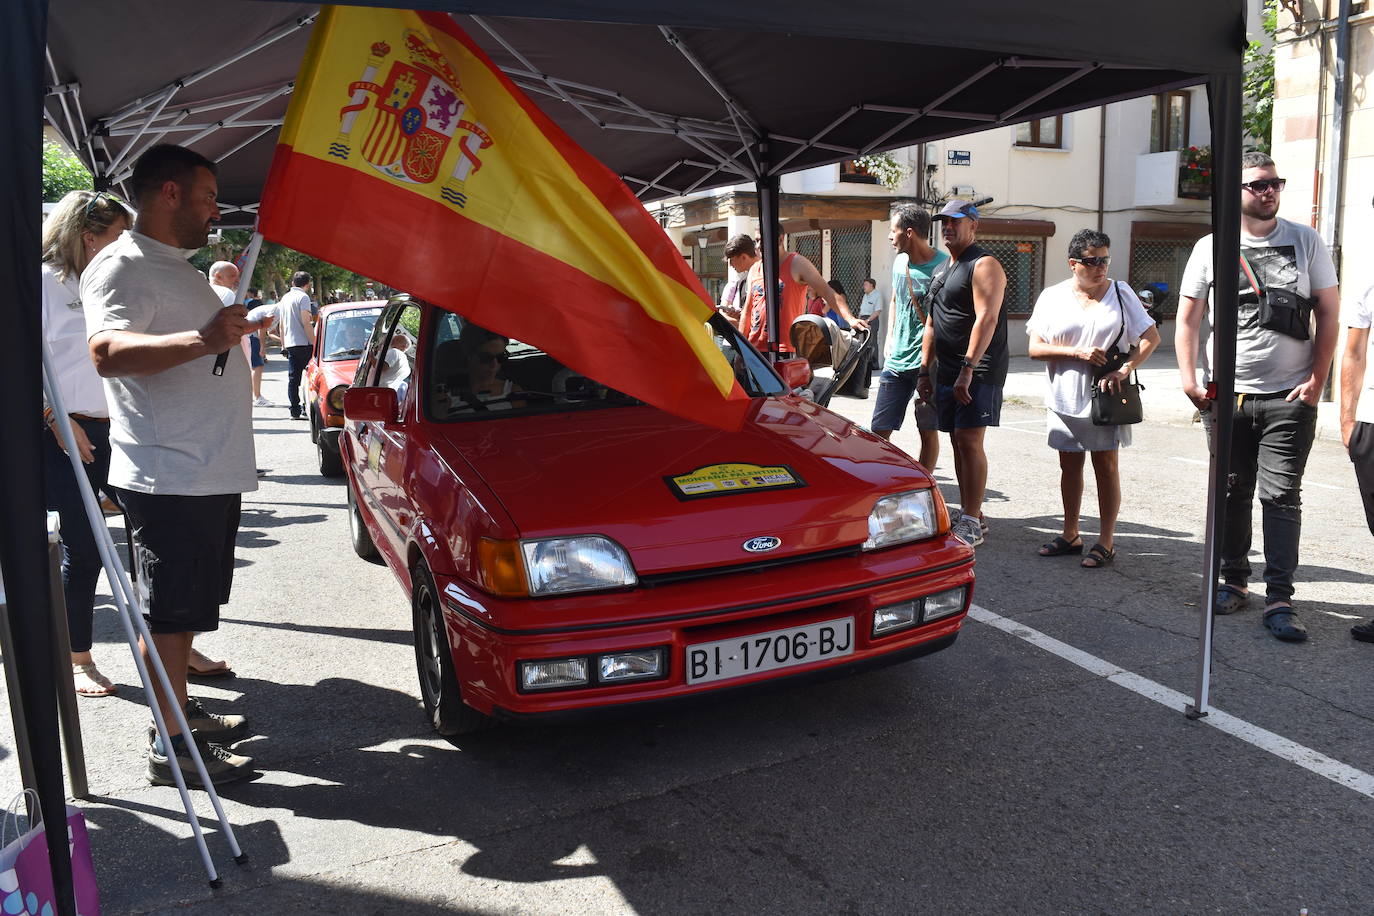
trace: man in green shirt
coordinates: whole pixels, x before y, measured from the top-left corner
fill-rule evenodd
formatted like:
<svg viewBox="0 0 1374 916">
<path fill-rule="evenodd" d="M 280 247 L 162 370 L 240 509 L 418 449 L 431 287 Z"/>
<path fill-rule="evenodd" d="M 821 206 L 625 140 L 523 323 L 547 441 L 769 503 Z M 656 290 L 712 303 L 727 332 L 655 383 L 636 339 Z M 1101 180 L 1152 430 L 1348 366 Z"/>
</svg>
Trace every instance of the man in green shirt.
<svg viewBox="0 0 1374 916">
<path fill-rule="evenodd" d="M 893 262 L 890 319 L 892 323 L 892 348 L 881 373 L 871 428 L 876 435 L 888 440 L 893 431 L 901 428 L 906 410 L 916 392 L 918 378 L 929 373 L 921 367 L 923 335 L 926 321 L 925 297 L 936 269 L 949 256 L 932 248 L 928 241 L 932 218 L 926 210 L 904 203 L 893 210 L 889 238 L 896 255 Z M 927 470 L 933 470 L 939 451 L 937 421 L 933 406 L 917 400 L 914 412 L 921 441 L 919 461 Z"/>
</svg>

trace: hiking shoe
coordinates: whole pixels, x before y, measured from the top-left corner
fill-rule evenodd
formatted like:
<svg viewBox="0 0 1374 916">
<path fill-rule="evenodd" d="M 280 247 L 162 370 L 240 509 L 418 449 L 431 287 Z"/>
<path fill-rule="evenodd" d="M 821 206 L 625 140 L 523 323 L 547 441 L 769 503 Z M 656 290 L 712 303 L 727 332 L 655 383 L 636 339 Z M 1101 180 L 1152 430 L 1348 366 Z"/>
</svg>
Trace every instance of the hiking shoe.
<svg viewBox="0 0 1374 916">
<path fill-rule="evenodd" d="M 252 758 L 234 753 L 218 744 L 196 737 L 197 746 L 211 783 L 217 785 L 231 782 L 253 775 Z M 171 757 L 158 753 L 151 745 L 148 751 L 147 778 L 152 785 L 175 785 L 175 779 L 172 769 L 172 759 L 181 770 L 186 786 L 193 788 L 204 788 L 204 784 L 187 747 L 183 746 L 180 752 Z"/>
<path fill-rule="evenodd" d="M 961 514 L 951 528 L 951 533 L 970 546 L 975 547 L 983 543 L 984 539 L 983 525 L 978 518 Z"/>
<path fill-rule="evenodd" d="M 188 698 L 184 711 L 188 724 L 197 735 L 206 740 L 223 744 L 228 744 L 243 737 L 249 730 L 246 717 L 239 715 L 222 715 L 210 713 L 194 698 Z"/>
</svg>

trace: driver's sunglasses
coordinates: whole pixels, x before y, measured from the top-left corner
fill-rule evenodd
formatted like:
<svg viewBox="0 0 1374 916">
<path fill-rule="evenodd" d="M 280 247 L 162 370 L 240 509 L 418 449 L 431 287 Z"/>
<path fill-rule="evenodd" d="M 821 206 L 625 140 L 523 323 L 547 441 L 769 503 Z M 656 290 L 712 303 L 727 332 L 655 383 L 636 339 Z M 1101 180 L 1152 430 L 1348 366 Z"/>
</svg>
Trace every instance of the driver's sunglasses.
<svg viewBox="0 0 1374 916">
<path fill-rule="evenodd" d="M 1262 194 L 1266 191 L 1271 189 L 1276 192 L 1282 191 L 1286 184 L 1286 179 L 1280 178 L 1266 179 L 1255 180 L 1248 183 L 1242 183 L 1241 187 L 1256 195 Z"/>
<path fill-rule="evenodd" d="M 1110 264 L 1111 256 L 1087 256 L 1089 257 L 1074 258 L 1070 259 L 1089 268 L 1106 267 Z"/>
</svg>

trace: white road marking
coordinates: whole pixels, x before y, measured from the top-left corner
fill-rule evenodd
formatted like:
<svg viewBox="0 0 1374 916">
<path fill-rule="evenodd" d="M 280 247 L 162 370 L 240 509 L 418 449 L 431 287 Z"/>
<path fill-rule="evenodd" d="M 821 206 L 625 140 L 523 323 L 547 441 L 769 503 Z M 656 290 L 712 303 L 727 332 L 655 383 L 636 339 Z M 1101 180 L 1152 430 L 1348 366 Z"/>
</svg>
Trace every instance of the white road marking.
<svg viewBox="0 0 1374 916">
<path fill-rule="evenodd" d="M 1192 698 L 1060 641 L 1018 622 L 973 605 L 968 613 L 971 618 L 1021 639 L 1111 682 L 1180 713 L 1184 713 Z M 1206 716 L 1198 721 L 1368 797 L 1374 799 L 1374 776 L 1212 707 Z"/>
<path fill-rule="evenodd" d="M 1350 488 L 1321 483 L 1309 480 L 1304 480 L 1301 486 L 1308 487 L 1313 487 L 1338 491 L 1344 491 Z M 1178 462 L 1203 466 L 1210 466 L 1210 461 L 1174 456 L 1169 459 Z"/>
</svg>

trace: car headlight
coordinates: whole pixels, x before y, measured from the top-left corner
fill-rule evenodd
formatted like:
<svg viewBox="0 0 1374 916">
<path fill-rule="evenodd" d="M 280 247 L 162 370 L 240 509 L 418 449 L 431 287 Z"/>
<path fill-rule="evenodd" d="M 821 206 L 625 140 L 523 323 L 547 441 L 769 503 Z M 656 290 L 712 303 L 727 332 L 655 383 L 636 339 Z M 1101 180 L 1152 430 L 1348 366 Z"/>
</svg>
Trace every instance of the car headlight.
<svg viewBox="0 0 1374 916">
<path fill-rule="evenodd" d="M 938 522 L 935 500 L 931 489 L 922 489 L 884 497 L 878 500 L 868 519 L 869 536 L 862 546 L 866 550 L 877 549 L 933 536 L 937 532 Z"/>
<path fill-rule="evenodd" d="M 344 414 L 344 398 L 348 385 L 342 384 L 334 387 L 327 393 L 327 403 L 331 410 L 340 415 Z"/>
<path fill-rule="evenodd" d="M 622 547 L 610 539 L 599 536 L 580 536 L 576 537 L 521 541 L 521 546 L 529 589 L 531 596 L 558 594 L 633 586 L 638 582 L 628 556 Z"/>
</svg>

